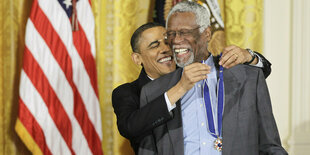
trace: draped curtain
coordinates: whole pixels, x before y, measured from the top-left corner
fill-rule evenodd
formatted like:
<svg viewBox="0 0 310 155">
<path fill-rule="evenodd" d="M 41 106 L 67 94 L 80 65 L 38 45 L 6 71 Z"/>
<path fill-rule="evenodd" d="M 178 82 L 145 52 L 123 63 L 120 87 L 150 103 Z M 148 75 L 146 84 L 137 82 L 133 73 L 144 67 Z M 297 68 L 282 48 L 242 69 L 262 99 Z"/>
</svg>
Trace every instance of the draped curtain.
<svg viewBox="0 0 310 155">
<path fill-rule="evenodd" d="M 263 45 L 263 0 L 218 0 L 221 1 L 220 7 L 223 8 L 222 15 L 224 16 L 225 30 L 226 39 L 227 45 L 233 44 L 245 48 L 250 48 L 254 50 L 258 51 L 262 53 Z"/>
<path fill-rule="evenodd" d="M 123 1 L 117 0 L 93 0 L 93 9 L 95 14 L 96 30 L 97 56 L 97 64 L 100 99 L 102 117 L 103 137 L 103 142 L 102 144 L 104 153 L 108 155 L 113 154 L 117 155 L 120 154 L 133 154 L 129 142 L 120 136 L 116 124 L 116 120 L 111 103 L 111 93 L 114 88 L 121 84 L 135 80 L 139 73 L 140 69 L 131 61 L 131 52 L 130 41 L 131 35 L 137 27 L 147 22 L 149 18 L 149 8 L 151 4 L 150 1 L 140 0 L 127 0 Z"/>
<path fill-rule="evenodd" d="M 116 120 L 111 103 L 111 93 L 114 88 L 123 83 L 132 81 L 139 75 L 140 68 L 131 62 L 131 50 L 129 41 L 132 33 L 137 27 L 151 20 L 154 0 L 149 1 L 141 0 L 92 0 L 92 4 L 95 17 L 96 27 L 97 63 L 98 79 L 100 100 L 102 119 L 102 126 L 103 138 L 102 147 L 105 155 L 110 155 L 133 154 L 128 141 L 120 136 L 116 126 Z M 15 133 L 14 127 L 17 116 L 18 108 L 18 94 L 19 78 L 22 65 L 22 59 L 24 47 L 25 27 L 30 11 L 32 0 L 1 0 L 0 5 L 0 106 L 0 154 L 30 154 L 30 153 Z M 222 10 L 222 14 L 225 24 L 225 32 L 227 44 L 235 44 L 245 48 L 248 47 L 261 52 L 262 48 L 262 26 L 263 0 L 219 0 L 219 4 Z"/>
<path fill-rule="evenodd" d="M 24 46 L 25 27 L 27 18 L 29 16 L 32 0 L 1 0 L 0 5 L 0 53 L 0 109 L 0 154 L 29 154 L 29 152 L 19 138 L 15 132 L 14 127 L 18 112 L 18 92 L 19 78 L 21 69 Z"/>
</svg>

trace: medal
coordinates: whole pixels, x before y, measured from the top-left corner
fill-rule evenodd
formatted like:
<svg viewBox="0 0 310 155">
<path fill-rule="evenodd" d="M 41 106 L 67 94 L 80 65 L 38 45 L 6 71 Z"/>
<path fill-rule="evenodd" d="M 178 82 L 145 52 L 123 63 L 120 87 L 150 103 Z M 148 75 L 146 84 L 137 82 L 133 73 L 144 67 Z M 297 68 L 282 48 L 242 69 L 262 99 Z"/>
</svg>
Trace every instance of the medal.
<svg viewBox="0 0 310 155">
<path fill-rule="evenodd" d="M 214 142 L 214 147 L 217 151 L 221 152 L 222 150 L 222 139 L 218 137 Z"/>
<path fill-rule="evenodd" d="M 212 106 L 211 102 L 211 98 L 209 90 L 207 83 L 207 78 L 205 81 L 204 79 L 203 92 L 203 96 L 205 103 L 206 112 L 208 125 L 208 130 L 211 135 L 216 139 L 214 142 L 214 147 L 217 151 L 221 151 L 222 149 L 222 141 L 221 137 L 222 121 L 223 112 L 224 100 L 224 91 L 223 72 L 223 68 L 224 67 L 220 66 L 219 73 L 219 79 L 217 87 L 217 102 L 218 102 L 216 110 L 218 120 L 217 123 L 218 130 L 216 132 L 215 126 L 215 122 L 213 116 Z"/>
</svg>

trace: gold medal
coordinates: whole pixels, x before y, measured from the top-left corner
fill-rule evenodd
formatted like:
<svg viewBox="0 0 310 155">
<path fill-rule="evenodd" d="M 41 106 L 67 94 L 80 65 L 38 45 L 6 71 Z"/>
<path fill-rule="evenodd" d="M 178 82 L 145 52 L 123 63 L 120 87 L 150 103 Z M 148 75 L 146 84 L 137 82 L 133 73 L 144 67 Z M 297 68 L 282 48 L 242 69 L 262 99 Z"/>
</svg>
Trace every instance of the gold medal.
<svg viewBox="0 0 310 155">
<path fill-rule="evenodd" d="M 222 139 L 218 137 L 214 142 L 214 147 L 217 151 L 221 152 L 222 150 Z"/>
</svg>

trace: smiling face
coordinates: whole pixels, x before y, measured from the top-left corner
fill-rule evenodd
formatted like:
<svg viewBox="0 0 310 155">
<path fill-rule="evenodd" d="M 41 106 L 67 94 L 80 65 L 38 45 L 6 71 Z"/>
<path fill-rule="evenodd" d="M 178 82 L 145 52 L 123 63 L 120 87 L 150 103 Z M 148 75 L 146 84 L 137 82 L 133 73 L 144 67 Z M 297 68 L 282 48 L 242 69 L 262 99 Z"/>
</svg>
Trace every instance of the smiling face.
<svg viewBox="0 0 310 155">
<path fill-rule="evenodd" d="M 209 55 L 207 48 L 207 44 L 211 37 L 211 33 L 210 28 L 205 29 L 202 33 L 199 33 L 199 26 L 196 22 L 196 18 L 194 13 L 188 12 L 176 12 L 170 16 L 167 26 L 167 31 L 168 41 L 172 48 L 174 54 L 174 58 L 178 66 L 183 67 L 194 62 L 199 62 L 206 59 Z M 175 32 L 175 35 L 171 37 L 168 33 Z"/>
<path fill-rule="evenodd" d="M 164 35 L 166 31 L 164 27 L 158 26 L 156 27 L 150 28 L 141 33 L 141 36 L 138 43 L 139 48 L 139 52 L 137 53 L 133 53 L 132 56 L 133 61 L 137 64 L 142 64 L 148 76 L 149 76 L 154 79 L 171 72 L 175 70 L 176 68 L 175 62 L 173 60 L 172 56 L 172 52 L 170 48 L 166 43 Z"/>
</svg>

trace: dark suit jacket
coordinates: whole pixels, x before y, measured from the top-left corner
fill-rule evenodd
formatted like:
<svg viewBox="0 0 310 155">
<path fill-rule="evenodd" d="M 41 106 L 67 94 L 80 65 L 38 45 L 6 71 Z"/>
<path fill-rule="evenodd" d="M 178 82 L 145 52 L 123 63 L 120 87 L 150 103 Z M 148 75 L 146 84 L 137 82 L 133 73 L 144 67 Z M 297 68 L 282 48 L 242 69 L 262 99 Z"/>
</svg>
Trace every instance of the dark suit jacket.
<svg viewBox="0 0 310 155">
<path fill-rule="evenodd" d="M 132 148 L 133 148 L 136 154 L 141 154 L 145 155 L 152 154 L 175 154 L 179 155 L 184 153 L 178 151 L 174 152 L 173 148 L 172 143 L 167 144 L 161 141 L 162 137 L 166 137 L 168 132 L 168 128 L 172 129 L 176 126 L 181 126 L 181 119 L 174 119 L 174 115 L 180 116 L 180 105 L 178 102 L 176 108 L 169 114 L 163 93 L 158 97 L 152 101 L 147 104 L 149 105 L 141 107 L 140 102 L 140 92 L 143 86 L 147 83 L 151 81 L 147 76 L 144 70 L 142 68 L 139 78 L 133 82 L 124 84 L 118 87 L 113 91 L 112 96 L 112 103 L 115 113 L 117 117 L 117 123 L 118 129 L 121 135 L 130 140 Z M 184 145 L 181 140 L 180 144 Z M 182 136 L 178 138 L 182 140 Z M 173 143 L 178 143 L 174 141 Z"/>
<path fill-rule="evenodd" d="M 223 155 L 247 155 L 270 154 L 287 154 L 285 150 L 282 148 L 277 128 L 272 112 L 270 97 L 268 90 L 262 71 L 259 69 L 254 67 L 243 65 L 238 65 L 232 68 L 224 70 L 225 101 L 223 119 L 223 129 L 222 133 L 223 137 Z M 151 82 L 144 86 L 141 92 L 140 105 L 147 105 L 178 82 L 182 73 L 182 69 L 180 68 L 175 71 Z M 181 139 L 178 137 L 183 137 L 182 130 L 182 125 L 178 123 L 179 127 L 168 132 L 169 136 L 163 137 L 161 141 L 167 144 Z M 183 141 L 182 139 L 182 145 L 179 143 L 172 144 L 176 150 L 184 150 Z M 181 115 L 174 115 L 174 118 L 181 119 Z"/>
<path fill-rule="evenodd" d="M 160 90 L 164 91 L 147 104 L 147 102 L 140 102 L 139 99 L 141 90 L 144 85 L 151 81 L 147 76 L 144 70 L 142 68 L 139 78 L 133 82 L 124 84 L 115 89 L 112 94 L 112 102 L 115 113 L 117 117 L 117 125 L 121 135 L 130 140 L 132 146 L 136 154 L 141 154 L 146 155 L 150 154 L 179 155 L 183 154 L 184 149 L 182 123 L 180 104 L 179 102 L 176 103 L 177 107 L 170 113 L 168 112 L 163 93 L 168 90 L 168 86 Z M 262 57 L 264 66 L 263 70 L 266 78 L 269 75 L 271 70 L 269 61 Z M 169 88 L 174 85 L 179 81 L 175 80 L 170 82 Z M 175 74 L 173 79 L 179 79 L 181 75 Z"/>
</svg>

